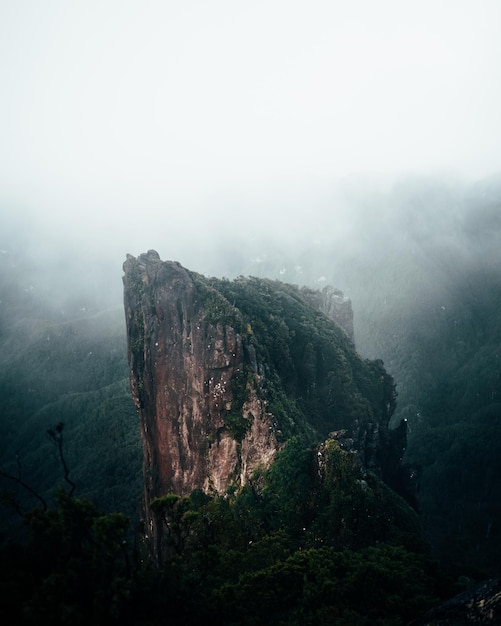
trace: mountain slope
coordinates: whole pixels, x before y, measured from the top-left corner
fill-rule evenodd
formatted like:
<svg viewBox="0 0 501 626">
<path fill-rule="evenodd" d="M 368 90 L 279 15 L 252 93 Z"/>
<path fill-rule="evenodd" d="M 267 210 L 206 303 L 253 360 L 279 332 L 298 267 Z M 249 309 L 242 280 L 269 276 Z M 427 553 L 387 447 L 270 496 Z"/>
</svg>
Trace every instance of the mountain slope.
<svg viewBox="0 0 501 626">
<path fill-rule="evenodd" d="M 324 439 L 332 432 L 345 448 L 355 450 L 362 465 L 389 481 L 396 481 L 405 444 L 405 429 L 391 432 L 388 427 L 395 405 L 394 384 L 380 361 L 365 361 L 356 352 L 351 339 L 343 328 L 312 305 L 312 292 L 275 281 L 242 278 L 232 281 L 209 279 L 189 271 L 177 263 L 162 261 L 154 250 L 135 258 L 129 255 L 124 265 L 124 291 L 132 394 L 140 417 L 144 452 L 145 498 L 145 520 L 157 541 L 160 532 L 150 503 L 171 492 L 184 497 L 196 489 L 219 494 L 245 486 L 257 469 L 269 467 L 275 455 L 289 438 L 298 435 L 311 442 Z"/>
</svg>

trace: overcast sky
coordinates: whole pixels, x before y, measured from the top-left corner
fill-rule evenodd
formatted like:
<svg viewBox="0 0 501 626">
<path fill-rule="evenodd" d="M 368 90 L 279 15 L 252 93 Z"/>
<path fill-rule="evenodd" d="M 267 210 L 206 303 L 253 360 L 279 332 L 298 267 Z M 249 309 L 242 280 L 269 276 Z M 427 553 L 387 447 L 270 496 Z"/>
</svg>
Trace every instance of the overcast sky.
<svg viewBox="0 0 501 626">
<path fill-rule="evenodd" d="M 0 0 L 0 211 L 5 214 L 27 211 L 62 232 L 109 233 L 116 245 L 136 254 L 169 238 L 169 229 L 178 235 L 181 228 L 196 241 L 209 226 L 217 229 L 219 220 L 239 215 L 241 229 L 258 219 L 319 211 L 331 185 L 340 178 L 368 172 L 386 176 L 406 172 L 450 172 L 474 180 L 501 170 L 501 2 L 497 0 L 203 0 L 75 0 Z"/>
</svg>

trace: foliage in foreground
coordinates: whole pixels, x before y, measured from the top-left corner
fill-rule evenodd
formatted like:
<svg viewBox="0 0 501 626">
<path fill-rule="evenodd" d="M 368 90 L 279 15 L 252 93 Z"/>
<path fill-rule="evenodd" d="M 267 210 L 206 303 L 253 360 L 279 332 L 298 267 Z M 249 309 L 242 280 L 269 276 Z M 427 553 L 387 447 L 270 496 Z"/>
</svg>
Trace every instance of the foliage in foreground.
<svg viewBox="0 0 501 626">
<path fill-rule="evenodd" d="M 1 555 L 2 560 L 1 575 L 2 605 L 15 624 L 71 624 L 75 626 L 94 624 L 109 624 L 118 623 L 132 588 L 132 579 L 129 564 L 129 556 L 124 542 L 129 522 L 127 517 L 120 513 L 102 514 L 87 500 L 73 498 L 61 488 L 57 493 L 55 507 L 46 509 L 36 508 L 25 515 L 25 522 L 30 532 L 29 542 L 25 545 L 6 543 L 2 546 Z"/>
<path fill-rule="evenodd" d="M 135 551 L 127 533 L 128 519 L 120 514 L 101 514 L 90 501 L 77 499 L 60 489 L 53 508 L 35 509 L 24 517 L 31 536 L 26 546 L 5 544 L 1 550 L 3 602 L 21 624 L 124 625 L 199 624 L 210 620 L 234 626 L 334 624 L 395 626 L 405 624 L 437 602 L 444 594 L 442 579 L 434 564 L 427 558 L 420 535 L 419 520 L 413 511 L 378 479 L 362 469 L 353 453 L 342 450 L 334 440 L 308 450 L 299 438 L 290 441 L 269 471 L 256 474 L 252 482 L 237 494 L 211 497 L 197 490 L 185 499 L 170 493 L 157 501 L 153 508 L 164 521 L 165 530 L 160 562 L 149 558 L 145 546 Z M 315 458 L 321 449 L 322 463 Z"/>
</svg>

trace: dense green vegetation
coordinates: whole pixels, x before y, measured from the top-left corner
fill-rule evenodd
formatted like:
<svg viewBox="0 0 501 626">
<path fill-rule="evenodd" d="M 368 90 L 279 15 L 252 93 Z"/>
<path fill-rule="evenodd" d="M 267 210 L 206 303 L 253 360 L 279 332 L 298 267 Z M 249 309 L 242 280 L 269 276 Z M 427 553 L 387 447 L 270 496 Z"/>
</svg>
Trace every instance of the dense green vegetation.
<svg viewBox="0 0 501 626">
<path fill-rule="evenodd" d="M 395 408 L 395 395 L 393 379 L 386 372 L 381 361 L 364 360 L 357 354 L 351 341 L 340 327 L 333 323 L 322 313 L 311 307 L 297 287 L 273 280 L 240 277 L 234 281 L 211 279 L 210 284 L 224 303 L 238 314 L 239 326 L 246 329 L 246 338 L 256 355 L 255 359 L 264 376 L 268 391 L 270 410 L 276 416 L 280 428 L 286 437 L 293 435 L 296 422 L 302 418 L 304 431 L 312 428 L 325 437 L 333 427 L 352 429 L 355 423 L 364 426 L 370 423 L 379 424 L 384 439 L 386 427 Z M 384 455 L 389 452 L 382 441 Z"/>
<path fill-rule="evenodd" d="M 420 483 L 419 500 L 429 537 L 438 558 L 456 573 L 465 571 L 477 578 L 500 574 L 501 530 L 499 444 L 501 377 L 500 361 L 501 321 L 501 183 L 497 177 L 465 188 L 443 180 L 405 180 L 387 195 L 373 189 L 369 195 L 359 194 L 366 210 L 360 212 L 347 244 L 325 234 L 326 227 L 308 242 L 298 241 L 291 253 L 291 245 L 254 248 L 248 258 L 260 259 L 242 270 L 259 276 L 284 277 L 289 281 L 313 286 L 331 284 L 343 290 L 353 302 L 357 351 L 369 358 L 380 358 L 397 384 L 398 399 L 393 424 L 407 418 L 408 446 L 404 461 L 411 465 Z"/>
<path fill-rule="evenodd" d="M 171 555 L 163 565 L 163 583 L 169 590 L 167 597 L 156 576 L 151 575 L 157 586 L 157 608 L 152 620 L 163 614 L 165 605 L 184 623 L 197 623 L 212 618 L 224 624 L 403 624 L 433 604 L 444 591 L 442 578 L 424 553 L 419 531 L 419 523 L 413 511 L 375 477 L 363 473 L 351 454 L 343 451 L 332 441 L 325 447 L 325 473 L 320 480 L 314 469 L 314 451 L 306 449 L 303 442 L 292 439 L 268 474 L 258 477 L 236 497 L 208 499 L 197 493 L 183 501 L 183 516 L 190 512 L 188 539 L 180 553 L 174 541 Z"/>
<path fill-rule="evenodd" d="M 186 499 L 170 493 L 151 506 L 164 521 L 166 534 L 161 564 L 150 563 L 146 551 L 127 534 L 127 519 L 120 513 L 102 513 L 87 500 L 72 497 L 60 487 L 53 507 L 33 509 L 24 515 L 29 537 L 26 544 L 4 544 L 0 550 L 2 602 L 18 624 L 165 624 L 198 624 L 209 621 L 230 625 L 294 624 L 400 625 L 421 614 L 452 589 L 425 552 L 419 520 L 414 511 L 375 476 L 363 470 L 353 453 L 343 451 L 333 439 L 318 447 L 307 447 L 302 439 L 291 439 L 268 472 L 257 473 L 239 494 L 214 497 L 195 491 Z"/>
<path fill-rule="evenodd" d="M 118 513 L 103 514 L 88 500 L 71 498 L 61 487 L 56 494 L 54 506 L 47 509 L 37 508 L 25 513 L 25 523 L 30 535 L 26 543 L 3 543 L 0 554 L 1 558 L 0 579 L 1 601 L 12 624 L 70 624 L 79 625 L 120 623 L 120 618 L 131 591 L 131 574 L 128 550 L 125 538 L 129 522 L 125 515 Z"/>
</svg>

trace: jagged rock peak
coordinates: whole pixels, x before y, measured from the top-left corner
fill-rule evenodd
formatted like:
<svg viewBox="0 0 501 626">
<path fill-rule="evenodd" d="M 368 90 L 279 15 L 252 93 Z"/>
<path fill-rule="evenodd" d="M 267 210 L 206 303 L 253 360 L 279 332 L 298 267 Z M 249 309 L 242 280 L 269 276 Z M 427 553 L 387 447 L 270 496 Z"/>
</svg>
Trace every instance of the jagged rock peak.
<svg viewBox="0 0 501 626">
<path fill-rule="evenodd" d="M 145 487 L 145 514 L 155 535 L 154 518 L 149 507 L 152 500 L 169 492 L 185 495 L 196 489 L 223 493 L 231 484 L 242 485 L 259 465 L 268 467 L 279 445 L 273 418 L 259 392 L 261 378 L 256 370 L 257 365 L 251 342 L 228 324 L 215 323 L 218 307 L 227 305 L 224 299 L 199 276 L 189 272 L 177 262 L 162 262 L 154 250 L 135 258 L 129 255 L 124 264 L 124 298 L 128 338 L 131 390 L 140 418 L 143 442 Z"/>
<path fill-rule="evenodd" d="M 185 496 L 195 489 L 221 494 L 245 484 L 257 468 L 268 468 L 286 439 L 298 434 L 315 442 L 342 428 L 363 465 L 382 475 L 402 452 L 392 453 L 387 425 L 394 409 L 395 395 L 393 382 L 380 361 L 366 361 L 357 354 L 347 332 L 331 319 L 335 305 L 348 306 L 341 293 L 331 288 L 317 293 L 273 280 L 240 277 L 234 281 L 204 277 L 172 261 L 165 262 L 152 250 L 135 258 L 129 254 L 124 264 L 124 297 L 132 395 L 140 417 L 144 453 L 145 517 L 155 537 L 155 522 L 149 503 L 170 492 Z"/>
</svg>

